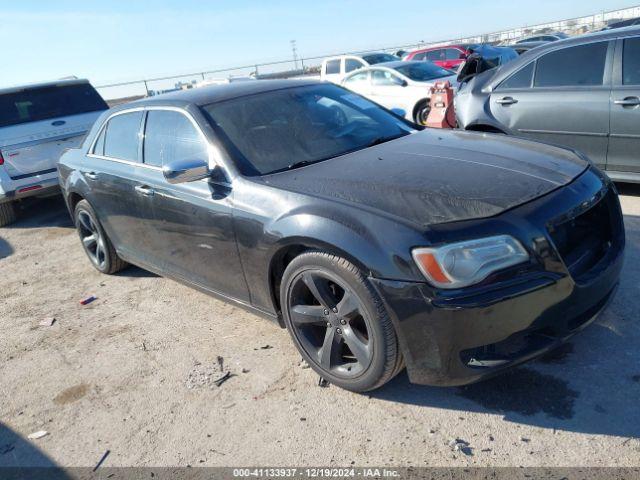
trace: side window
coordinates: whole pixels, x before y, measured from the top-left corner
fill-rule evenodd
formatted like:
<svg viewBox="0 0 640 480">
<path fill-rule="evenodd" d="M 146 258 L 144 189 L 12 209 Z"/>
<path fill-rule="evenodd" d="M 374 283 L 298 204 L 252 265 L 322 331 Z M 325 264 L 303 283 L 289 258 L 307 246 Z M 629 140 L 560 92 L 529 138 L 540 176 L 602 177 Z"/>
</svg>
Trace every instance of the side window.
<svg viewBox="0 0 640 480">
<path fill-rule="evenodd" d="M 640 85 L 640 37 L 624 39 L 623 58 L 623 85 Z"/>
<path fill-rule="evenodd" d="M 333 60 L 327 61 L 326 66 L 326 74 L 339 74 L 340 72 L 340 61 L 338 58 L 337 60 Z"/>
<path fill-rule="evenodd" d="M 441 54 L 442 50 L 435 50 L 427 52 L 426 53 L 426 59 L 430 61 L 438 61 L 442 59 Z"/>
<path fill-rule="evenodd" d="M 455 60 L 460 59 L 461 52 L 456 49 L 450 48 L 445 50 L 445 59 L 448 60 Z"/>
<path fill-rule="evenodd" d="M 608 42 L 599 42 L 590 44 L 575 46 L 551 52 L 538 59 L 534 83 L 535 87 L 591 86 L 603 85 L 605 64 Z"/>
<path fill-rule="evenodd" d="M 368 81 L 368 72 L 361 72 L 354 74 L 345 79 L 345 84 L 350 85 L 367 83 Z"/>
<path fill-rule="evenodd" d="M 346 59 L 345 64 L 345 72 L 350 72 L 358 69 L 363 67 L 364 66 L 360 61 L 353 59 Z"/>
<path fill-rule="evenodd" d="M 534 69 L 535 62 L 532 62 L 525 66 L 502 82 L 498 87 L 498 90 L 507 89 L 515 89 L 530 88 Z"/>
<path fill-rule="evenodd" d="M 396 86 L 401 82 L 399 78 L 391 73 L 386 71 L 380 70 L 373 70 L 372 73 L 372 85 L 377 86 Z"/>
<path fill-rule="evenodd" d="M 208 150 L 207 145 L 196 128 L 185 115 L 177 111 L 159 110 L 150 110 L 147 117 L 144 140 L 144 163 L 149 165 L 160 166 L 172 161 L 179 160 L 197 159 L 208 160 Z"/>
<path fill-rule="evenodd" d="M 94 148 L 92 152 L 93 154 L 103 156 L 104 154 L 104 148 L 106 133 L 106 127 L 102 128 L 101 132 L 97 140 L 96 141 Z"/>
<path fill-rule="evenodd" d="M 138 162 L 139 133 L 143 111 L 134 112 L 117 115 L 111 118 L 106 127 L 106 135 L 104 141 L 104 155 L 111 158 Z"/>
<path fill-rule="evenodd" d="M 422 61 L 426 59 L 426 54 L 425 52 L 421 52 L 414 55 L 411 60 L 420 61 Z"/>
</svg>

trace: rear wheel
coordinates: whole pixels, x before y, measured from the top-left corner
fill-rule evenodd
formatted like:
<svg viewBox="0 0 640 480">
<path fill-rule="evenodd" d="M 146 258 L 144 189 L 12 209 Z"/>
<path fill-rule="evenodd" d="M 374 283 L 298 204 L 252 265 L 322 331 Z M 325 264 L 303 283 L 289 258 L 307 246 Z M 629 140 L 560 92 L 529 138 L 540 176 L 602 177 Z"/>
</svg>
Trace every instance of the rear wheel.
<svg viewBox="0 0 640 480">
<path fill-rule="evenodd" d="M 303 357 L 318 374 L 330 382 L 345 389 L 358 392 L 372 390 L 384 385 L 404 367 L 394 328 L 382 302 L 368 280 L 353 264 L 342 258 L 322 252 L 314 251 L 301 254 L 290 263 L 284 273 L 281 285 L 282 310 L 285 323 L 298 349 Z"/>
<path fill-rule="evenodd" d="M 428 117 L 430 110 L 430 104 L 429 100 L 423 100 L 417 104 L 414 110 L 414 122 L 420 125 L 426 126 Z"/>
<path fill-rule="evenodd" d="M 15 206 L 13 202 L 6 202 L 4 203 L 0 203 L 0 227 L 8 225 L 16 221 L 17 216 Z"/>
<path fill-rule="evenodd" d="M 118 256 L 111 242 L 107 236 L 99 222 L 94 210 L 86 200 L 80 200 L 76 206 L 74 212 L 74 218 L 77 230 L 81 240 L 84 249 L 93 266 L 99 271 L 106 274 L 113 274 L 127 267 L 129 265 Z"/>
</svg>

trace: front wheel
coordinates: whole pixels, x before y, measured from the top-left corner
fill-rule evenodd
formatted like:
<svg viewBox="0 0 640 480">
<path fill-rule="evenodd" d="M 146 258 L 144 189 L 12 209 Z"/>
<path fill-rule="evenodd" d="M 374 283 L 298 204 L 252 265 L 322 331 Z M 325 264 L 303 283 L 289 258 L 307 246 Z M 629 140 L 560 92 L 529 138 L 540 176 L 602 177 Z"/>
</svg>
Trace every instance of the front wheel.
<svg viewBox="0 0 640 480">
<path fill-rule="evenodd" d="M 316 372 L 331 383 L 348 390 L 359 392 L 372 390 L 381 386 L 394 377 L 403 367 L 402 358 L 394 328 L 381 300 L 368 280 L 357 267 L 344 259 L 324 252 L 314 251 L 300 254 L 286 267 L 281 284 L 281 300 L 284 320 L 296 346 L 303 357 Z"/>
<path fill-rule="evenodd" d="M 97 215 L 87 200 L 80 200 L 76 206 L 74 212 L 74 217 L 76 228 L 80 237 L 85 253 L 95 268 L 102 273 L 109 274 L 115 273 L 125 268 L 129 265 L 118 256 L 110 240 L 107 236 L 98 220 Z"/>
</svg>

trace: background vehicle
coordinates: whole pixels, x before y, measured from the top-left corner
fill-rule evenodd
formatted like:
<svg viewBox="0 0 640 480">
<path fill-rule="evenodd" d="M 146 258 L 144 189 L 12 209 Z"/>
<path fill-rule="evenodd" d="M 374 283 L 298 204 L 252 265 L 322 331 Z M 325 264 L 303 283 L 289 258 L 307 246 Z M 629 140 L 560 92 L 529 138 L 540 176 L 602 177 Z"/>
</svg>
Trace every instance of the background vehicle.
<svg viewBox="0 0 640 480">
<path fill-rule="evenodd" d="M 570 37 L 564 32 L 554 32 L 552 33 L 537 34 L 525 37 L 515 42 L 516 43 L 521 43 L 536 42 L 540 41 L 545 42 L 551 42 L 566 39 Z"/>
<path fill-rule="evenodd" d="M 605 27 L 601 30 L 609 30 L 618 28 L 622 28 L 631 26 L 640 25 L 640 17 L 629 19 L 617 21 L 610 23 Z"/>
<path fill-rule="evenodd" d="M 586 326 L 606 306 L 618 282 L 624 250 L 624 232 L 619 202 L 611 182 L 587 161 L 567 149 L 522 140 L 457 131 L 415 130 L 412 124 L 342 87 L 321 82 L 261 81 L 193 89 L 119 106 L 101 116 L 81 147 L 67 151 L 59 162 L 61 185 L 88 258 L 101 273 L 115 273 L 130 262 L 228 300 L 285 325 L 300 353 L 315 371 L 331 383 L 357 392 L 378 388 L 406 366 L 411 382 L 451 386 L 476 381 L 550 350 Z"/>
<path fill-rule="evenodd" d="M 465 129 L 507 133 L 568 146 L 583 152 L 615 180 L 640 182 L 640 138 L 637 133 L 640 122 L 640 26 L 599 32 L 551 43 L 537 48 L 502 67 L 479 75 L 460 87 L 455 100 L 455 109 L 459 125 Z"/>
<path fill-rule="evenodd" d="M 343 86 L 372 100 L 390 109 L 402 109 L 407 119 L 425 126 L 429 110 L 430 87 L 437 81 L 448 80 L 456 84 L 455 73 L 440 67 L 430 62 L 418 61 L 395 61 L 361 69 L 346 76 L 342 82 Z"/>
<path fill-rule="evenodd" d="M 441 67 L 454 70 L 465 61 L 470 52 L 469 49 L 472 45 L 452 45 L 424 48 L 410 52 L 402 59 L 406 61 L 422 61 L 426 60 L 432 62 Z"/>
<path fill-rule="evenodd" d="M 510 62 L 518 58 L 518 54 L 513 48 L 507 47 L 499 47 L 488 45 L 480 45 L 474 48 L 462 66 L 458 70 L 457 82 L 466 82 L 471 78 L 481 73 L 495 68 Z"/>
<path fill-rule="evenodd" d="M 74 79 L 9 88 L 0 90 L 0 226 L 6 225 L 12 222 L 16 215 L 14 202 L 27 197 L 48 195 L 59 190 L 56 164 L 62 152 L 68 148 L 76 147 L 102 111 L 106 110 L 108 106 L 87 80 L 78 80 Z"/>
<path fill-rule="evenodd" d="M 327 58 L 323 60 L 321 67 L 321 80 L 326 81 L 330 81 L 337 84 L 341 82 L 345 75 L 353 71 L 370 65 L 399 60 L 399 58 L 394 55 L 382 52 L 380 53 L 372 53 L 361 56 L 349 55 L 345 55 Z"/>
<path fill-rule="evenodd" d="M 530 42 L 522 42 L 510 45 L 505 45 L 506 47 L 510 47 L 516 51 L 518 55 L 520 55 L 532 49 L 548 43 L 550 43 L 545 41 L 532 41 Z"/>
</svg>

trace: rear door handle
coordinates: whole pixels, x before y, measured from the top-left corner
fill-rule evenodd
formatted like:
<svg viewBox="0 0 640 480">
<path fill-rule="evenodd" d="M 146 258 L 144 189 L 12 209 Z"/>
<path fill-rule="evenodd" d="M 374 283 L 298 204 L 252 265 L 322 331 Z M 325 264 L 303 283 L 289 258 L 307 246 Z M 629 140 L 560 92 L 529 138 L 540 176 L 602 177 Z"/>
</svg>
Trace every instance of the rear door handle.
<svg viewBox="0 0 640 480">
<path fill-rule="evenodd" d="M 623 99 L 614 100 L 614 104 L 623 106 L 624 107 L 632 106 L 636 106 L 640 105 L 640 98 L 636 97 L 627 97 Z"/>
<path fill-rule="evenodd" d="M 511 97 L 504 97 L 504 98 L 496 100 L 496 104 L 497 103 L 501 105 L 509 105 L 518 103 L 518 100 L 515 99 Z"/>
<path fill-rule="evenodd" d="M 85 176 L 90 179 L 93 180 L 97 179 L 97 175 L 96 173 L 92 171 L 93 172 L 85 172 Z"/>
<path fill-rule="evenodd" d="M 146 185 L 141 185 L 143 186 L 136 186 L 134 187 L 136 192 L 142 195 L 147 196 L 153 196 L 155 192 L 152 188 Z"/>
</svg>

